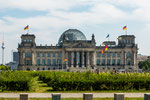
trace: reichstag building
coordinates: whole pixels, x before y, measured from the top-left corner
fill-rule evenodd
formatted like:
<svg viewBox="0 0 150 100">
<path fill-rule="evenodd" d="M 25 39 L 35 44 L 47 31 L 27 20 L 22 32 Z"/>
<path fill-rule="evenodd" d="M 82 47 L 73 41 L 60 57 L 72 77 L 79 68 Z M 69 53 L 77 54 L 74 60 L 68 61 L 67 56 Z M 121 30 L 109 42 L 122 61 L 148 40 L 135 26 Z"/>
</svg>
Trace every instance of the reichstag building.
<svg viewBox="0 0 150 100">
<path fill-rule="evenodd" d="M 44 45 L 37 46 L 35 40 L 35 35 L 31 34 L 23 34 L 21 37 L 21 43 L 18 44 L 19 62 L 19 67 L 18 65 L 19 70 L 55 70 L 76 71 L 83 71 L 90 70 L 94 71 L 95 70 L 102 71 L 102 72 L 110 70 L 115 71 L 122 71 L 126 72 L 135 71 L 138 69 L 137 62 L 137 56 L 138 48 L 136 43 L 135 45 L 135 36 L 133 35 L 122 35 L 117 38 L 118 40 L 118 44 L 114 41 L 104 41 L 101 45 L 97 46 L 96 43 L 94 34 L 92 34 L 91 39 L 87 40 L 86 36 L 80 31 L 76 29 L 69 29 L 64 32 L 63 32 L 58 41 L 58 44 L 54 46 L 53 45 L 47 46 L 49 45 L 42 46 Z M 108 50 L 103 53 L 102 54 L 102 50 L 107 46 L 108 46 Z"/>
</svg>

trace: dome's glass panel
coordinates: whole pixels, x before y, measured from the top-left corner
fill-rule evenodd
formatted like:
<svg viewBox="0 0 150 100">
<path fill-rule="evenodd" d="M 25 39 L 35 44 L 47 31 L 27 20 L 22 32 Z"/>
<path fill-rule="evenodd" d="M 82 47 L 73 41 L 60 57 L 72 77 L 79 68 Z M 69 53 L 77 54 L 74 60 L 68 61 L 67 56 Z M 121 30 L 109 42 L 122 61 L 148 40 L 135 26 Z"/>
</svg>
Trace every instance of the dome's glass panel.
<svg viewBox="0 0 150 100">
<path fill-rule="evenodd" d="M 76 29 L 70 29 L 68 30 L 67 30 L 63 33 L 59 39 L 58 44 L 60 44 L 62 42 L 64 34 L 66 35 L 66 39 L 70 41 L 79 40 L 86 40 L 86 38 L 84 34 L 80 31 Z"/>
</svg>

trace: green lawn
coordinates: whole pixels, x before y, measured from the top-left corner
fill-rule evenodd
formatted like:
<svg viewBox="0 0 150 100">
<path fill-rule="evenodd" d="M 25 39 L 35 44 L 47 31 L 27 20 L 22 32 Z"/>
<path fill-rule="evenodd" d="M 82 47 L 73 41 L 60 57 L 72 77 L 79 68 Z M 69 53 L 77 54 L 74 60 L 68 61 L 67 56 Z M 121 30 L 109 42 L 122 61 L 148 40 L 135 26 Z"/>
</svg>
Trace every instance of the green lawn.
<svg viewBox="0 0 150 100">
<path fill-rule="evenodd" d="M 53 100 L 50 98 L 31 98 L 28 100 Z M 63 98 L 60 100 L 83 100 L 83 98 Z M 95 98 L 92 100 L 115 100 L 112 98 Z M 125 98 L 125 100 L 144 100 L 144 98 Z M 0 100 L 19 100 L 19 98 L 17 99 L 12 98 L 6 99 L 8 98 L 4 99 L 6 98 L 0 98 Z"/>
</svg>

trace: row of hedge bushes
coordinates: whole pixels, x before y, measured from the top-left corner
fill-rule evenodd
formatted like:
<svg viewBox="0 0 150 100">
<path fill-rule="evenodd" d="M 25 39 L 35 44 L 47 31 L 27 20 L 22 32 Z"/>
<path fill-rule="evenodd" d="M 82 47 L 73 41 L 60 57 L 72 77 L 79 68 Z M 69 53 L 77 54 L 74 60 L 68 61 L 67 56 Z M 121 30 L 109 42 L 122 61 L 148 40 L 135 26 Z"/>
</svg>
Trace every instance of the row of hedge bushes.
<svg viewBox="0 0 150 100">
<path fill-rule="evenodd" d="M 4 71 L 0 72 L 0 88 L 3 89 L 11 91 L 26 91 L 31 90 L 34 84 L 35 80 L 35 79 L 32 75 L 31 73 L 23 71 L 14 71 L 16 72 L 8 71 L 2 72 Z"/>
<path fill-rule="evenodd" d="M 99 73 L 99 74 L 87 72 L 81 72 L 83 73 L 77 72 L 53 72 L 47 71 L 49 72 L 39 72 L 39 79 L 48 84 L 48 86 L 52 87 L 53 89 L 53 90 L 57 91 L 62 90 L 60 91 L 77 90 L 81 91 L 90 90 L 138 90 L 143 89 L 147 90 L 150 89 L 150 74 L 148 73 L 122 73 L 118 74 L 104 73 Z"/>
</svg>

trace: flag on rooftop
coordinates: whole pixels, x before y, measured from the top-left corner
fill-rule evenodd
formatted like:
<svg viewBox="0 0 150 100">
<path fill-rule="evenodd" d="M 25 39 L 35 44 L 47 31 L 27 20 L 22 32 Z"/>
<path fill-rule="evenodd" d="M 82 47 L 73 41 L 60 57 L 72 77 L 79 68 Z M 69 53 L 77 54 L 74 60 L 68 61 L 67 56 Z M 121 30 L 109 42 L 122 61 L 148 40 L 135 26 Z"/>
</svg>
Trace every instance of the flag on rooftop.
<svg viewBox="0 0 150 100">
<path fill-rule="evenodd" d="M 108 49 L 108 46 L 106 46 L 105 51 L 109 50 Z"/>
<path fill-rule="evenodd" d="M 1 48 L 4 49 L 5 47 L 4 48 L 4 43 L 3 41 Z"/>
<path fill-rule="evenodd" d="M 29 29 L 29 25 L 28 25 L 23 29 L 25 30 Z"/>
<path fill-rule="evenodd" d="M 63 61 L 63 62 L 67 61 L 67 59 L 66 57 Z"/>
<path fill-rule="evenodd" d="M 123 30 L 127 30 L 127 26 L 125 26 L 124 25 Z"/>
<path fill-rule="evenodd" d="M 102 55 L 104 53 L 105 49 L 105 47 L 102 51 Z"/>
<path fill-rule="evenodd" d="M 109 33 L 106 37 L 107 39 L 109 37 Z"/>
</svg>

